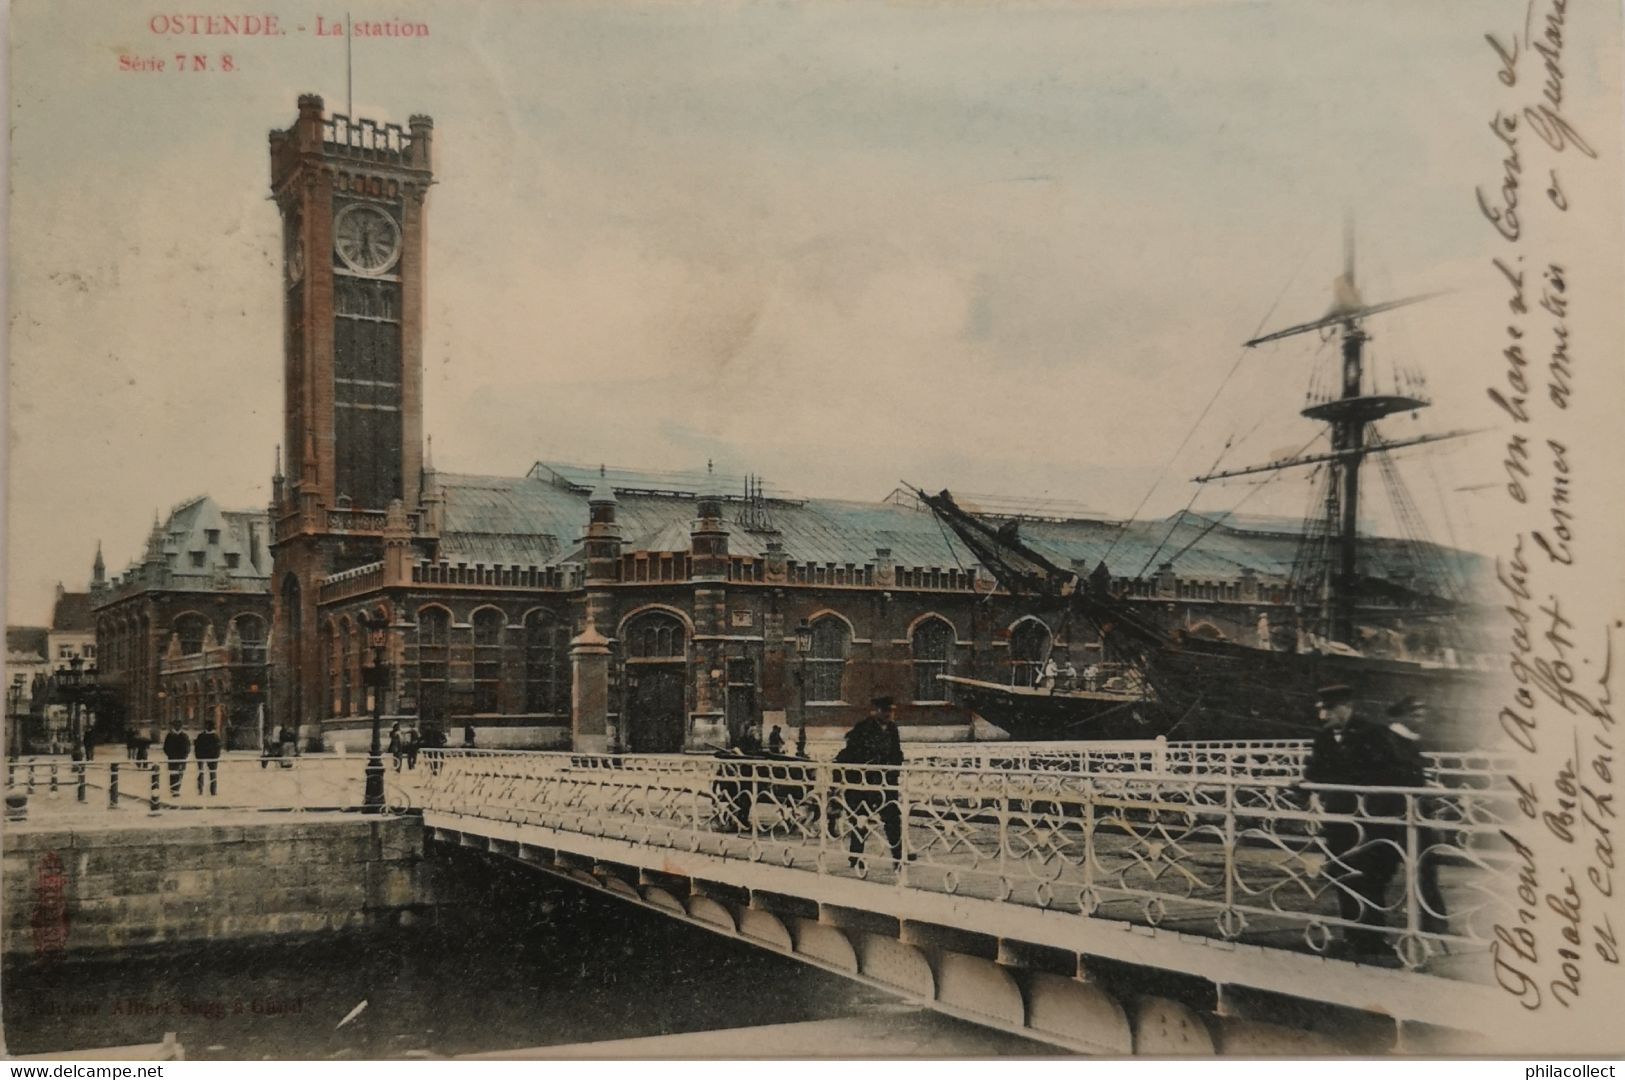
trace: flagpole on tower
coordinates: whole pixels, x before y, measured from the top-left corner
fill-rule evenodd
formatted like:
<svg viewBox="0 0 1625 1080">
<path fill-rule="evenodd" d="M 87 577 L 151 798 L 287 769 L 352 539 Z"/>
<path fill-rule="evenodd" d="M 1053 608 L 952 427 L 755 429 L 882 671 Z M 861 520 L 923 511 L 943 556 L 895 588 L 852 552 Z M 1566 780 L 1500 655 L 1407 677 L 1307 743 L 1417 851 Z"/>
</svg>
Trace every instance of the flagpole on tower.
<svg viewBox="0 0 1625 1080">
<path fill-rule="evenodd" d="M 346 114 L 349 119 L 354 120 L 353 103 L 353 80 L 351 15 L 347 10 L 346 15 L 346 63 L 347 105 Z"/>
</svg>

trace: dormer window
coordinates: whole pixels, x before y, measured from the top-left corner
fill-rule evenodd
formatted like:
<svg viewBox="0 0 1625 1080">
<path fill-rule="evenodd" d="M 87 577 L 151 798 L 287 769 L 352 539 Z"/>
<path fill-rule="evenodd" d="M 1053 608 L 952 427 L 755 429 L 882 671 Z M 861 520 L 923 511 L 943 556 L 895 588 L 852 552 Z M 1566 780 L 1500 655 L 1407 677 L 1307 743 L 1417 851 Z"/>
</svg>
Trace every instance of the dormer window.
<svg viewBox="0 0 1625 1080">
<path fill-rule="evenodd" d="M 235 569 L 239 567 L 240 557 L 239 553 L 226 553 L 225 558 L 225 563 L 228 569 Z"/>
<path fill-rule="evenodd" d="M 200 550 L 189 551 L 191 566 L 195 568 L 202 568 L 205 564 L 205 552 Z"/>
<path fill-rule="evenodd" d="M 205 529 L 207 544 L 213 546 L 219 544 L 220 538 L 220 529 Z"/>
</svg>

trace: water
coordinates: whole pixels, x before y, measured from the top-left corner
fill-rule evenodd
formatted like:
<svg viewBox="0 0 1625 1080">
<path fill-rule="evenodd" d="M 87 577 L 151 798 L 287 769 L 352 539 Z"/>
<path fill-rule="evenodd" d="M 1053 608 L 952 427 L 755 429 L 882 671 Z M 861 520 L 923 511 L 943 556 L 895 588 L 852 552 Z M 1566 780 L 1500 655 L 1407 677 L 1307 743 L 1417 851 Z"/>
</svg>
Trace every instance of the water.
<svg viewBox="0 0 1625 1080">
<path fill-rule="evenodd" d="M 431 929 L 405 930 L 366 940 L 284 946 L 209 946 L 163 957 L 7 971 L 3 1016 L 7 1051 L 18 1054 L 151 1042 L 174 1030 L 190 1059 L 331 1058 L 377 1059 L 466 1053 L 834 1018 L 885 1007 L 895 999 L 846 979 L 570 885 L 461 853 L 458 859 L 489 899 Z M 1011 1038 L 965 1025 L 961 1035 L 984 1053 L 1010 1052 Z M 367 1007 L 341 1028 L 340 1021 L 364 1000 Z"/>
</svg>

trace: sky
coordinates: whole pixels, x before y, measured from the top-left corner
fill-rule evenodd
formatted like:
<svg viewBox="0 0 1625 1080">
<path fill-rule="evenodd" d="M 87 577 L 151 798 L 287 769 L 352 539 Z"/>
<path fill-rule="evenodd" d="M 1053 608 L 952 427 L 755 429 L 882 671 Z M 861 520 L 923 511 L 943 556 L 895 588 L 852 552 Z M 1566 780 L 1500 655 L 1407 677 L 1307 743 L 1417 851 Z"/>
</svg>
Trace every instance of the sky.
<svg viewBox="0 0 1625 1080">
<path fill-rule="evenodd" d="M 1379 381 L 1402 365 L 1427 373 L 1435 408 L 1388 422 L 1390 436 L 1487 425 L 1481 359 L 1498 349 L 1493 243 L 1471 193 L 1500 175 L 1489 135 L 1498 70 L 1482 34 L 1521 23 L 1524 4 L 1492 0 L 1115 3 L 478 2 L 351 4 L 352 13 L 426 23 L 429 36 L 353 41 L 354 113 L 383 121 L 432 114 L 437 182 L 429 203 L 424 422 L 442 471 L 517 475 L 537 460 L 756 473 L 795 495 L 881 499 L 901 482 L 1081 504 L 1110 517 L 1224 510 L 1301 516 L 1309 493 L 1290 480 L 1193 489 L 1190 476 L 1298 450 L 1316 430 L 1295 414 L 1333 352 L 1312 339 L 1243 352 L 1244 339 L 1324 313 L 1342 260 L 1344 217 L 1354 216 L 1360 289 L 1371 300 L 1445 289 L 1448 295 L 1371 322 Z M 280 226 L 268 193 L 267 131 L 288 126 L 302 91 L 346 110 L 345 44 L 307 31 L 344 7 L 269 2 L 288 33 L 274 38 L 174 38 L 152 33 L 153 3 L 19 0 L 12 14 L 8 622 L 45 620 L 56 582 L 83 588 L 98 540 L 114 573 L 140 554 L 154 514 L 205 491 L 230 508 L 265 506 L 281 423 Z M 1481 492 L 1498 477 L 1499 456 L 1477 436 L 1404 462 L 1435 539 L 1471 546 Z M 1567 86 L 1574 105 L 1617 97 L 1617 75 L 1576 49 Z M 175 72 L 174 53 L 231 54 L 233 71 Z M 165 72 L 119 71 L 120 58 L 170 58 Z"/>
</svg>

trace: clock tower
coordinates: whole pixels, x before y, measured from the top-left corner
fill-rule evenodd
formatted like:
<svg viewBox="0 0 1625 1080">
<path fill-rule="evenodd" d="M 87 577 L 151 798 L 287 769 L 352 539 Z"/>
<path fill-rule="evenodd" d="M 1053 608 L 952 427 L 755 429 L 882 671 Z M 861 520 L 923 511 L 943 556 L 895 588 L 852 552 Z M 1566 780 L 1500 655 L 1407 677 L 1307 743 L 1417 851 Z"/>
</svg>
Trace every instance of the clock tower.
<svg viewBox="0 0 1625 1080">
<path fill-rule="evenodd" d="M 397 499 L 416 534 L 422 475 L 422 335 L 426 196 L 431 183 L 431 118 L 413 115 L 406 127 L 325 113 L 322 97 L 303 94 L 293 126 L 269 133 L 271 190 L 282 219 L 286 478 L 278 466 L 272 498 L 275 618 L 272 700 L 276 721 L 297 728 L 317 713 L 321 690 L 314 644 L 319 583 L 330 574 L 382 560 L 388 511 Z"/>
<path fill-rule="evenodd" d="M 304 95 L 293 127 L 270 134 L 271 188 L 282 215 L 284 262 L 285 444 L 291 473 L 284 494 L 288 511 L 314 499 L 322 509 L 351 508 L 383 511 L 396 497 L 414 509 L 421 466 L 422 307 L 425 196 L 432 181 L 430 161 L 432 122 L 427 116 L 412 116 L 408 128 L 324 114 L 320 96 Z"/>
</svg>

